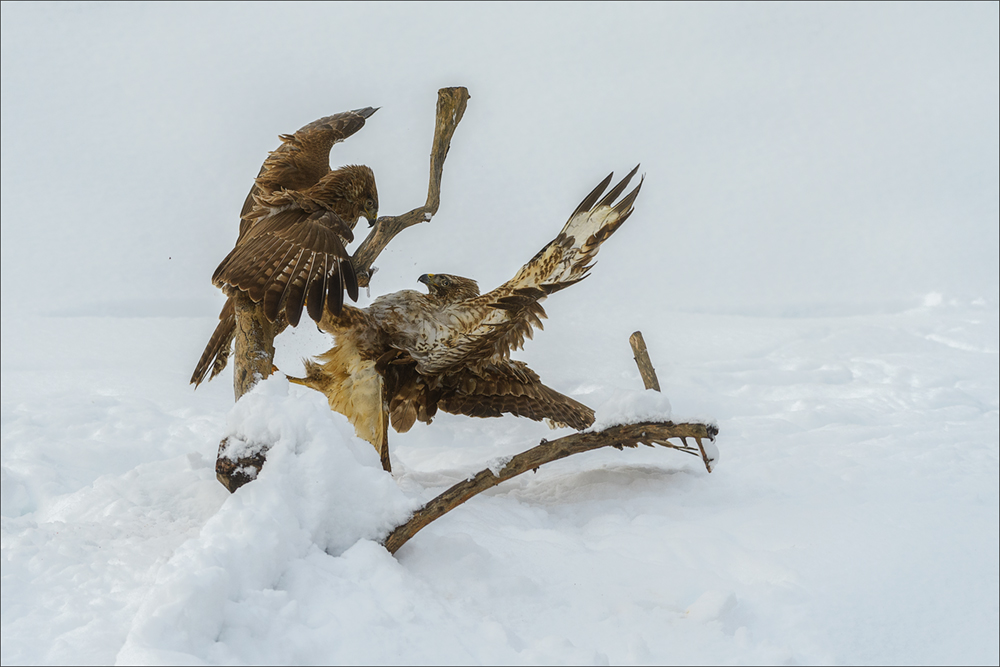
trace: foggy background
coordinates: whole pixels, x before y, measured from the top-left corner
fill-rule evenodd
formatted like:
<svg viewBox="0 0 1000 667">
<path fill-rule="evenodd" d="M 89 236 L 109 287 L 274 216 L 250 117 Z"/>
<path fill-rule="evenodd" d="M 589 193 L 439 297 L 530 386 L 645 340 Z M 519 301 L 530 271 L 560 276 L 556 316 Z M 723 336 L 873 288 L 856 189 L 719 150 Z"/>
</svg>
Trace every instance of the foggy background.
<svg viewBox="0 0 1000 667">
<path fill-rule="evenodd" d="M 424 203 L 437 88 L 466 85 L 472 97 L 445 166 L 441 209 L 432 223 L 406 230 L 380 258 L 371 296 L 411 287 L 422 272 L 450 272 L 477 278 L 485 292 L 508 278 L 555 234 L 584 195 L 612 169 L 620 176 L 640 161 L 646 180 L 633 217 L 600 254 L 602 286 L 678 310 L 789 315 L 876 312 L 912 306 L 932 290 L 951 300 L 998 299 L 998 4 L 658 5 L 186 4 L 3 4 L 2 12 L 2 314 L 68 314 L 214 316 L 223 299 L 209 278 L 236 238 L 239 208 L 263 160 L 283 134 L 325 115 L 369 105 L 381 107 L 364 129 L 331 152 L 333 166 L 364 162 L 376 172 L 383 215 L 402 213 Z M 565 296 L 567 309 L 589 304 L 586 289 Z"/>
</svg>

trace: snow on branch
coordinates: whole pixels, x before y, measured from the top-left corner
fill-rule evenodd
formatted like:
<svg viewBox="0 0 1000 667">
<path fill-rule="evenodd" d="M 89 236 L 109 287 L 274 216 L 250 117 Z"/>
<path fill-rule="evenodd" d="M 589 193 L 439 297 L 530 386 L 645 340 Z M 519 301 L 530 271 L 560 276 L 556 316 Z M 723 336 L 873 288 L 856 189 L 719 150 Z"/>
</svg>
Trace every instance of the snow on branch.
<svg viewBox="0 0 1000 667">
<path fill-rule="evenodd" d="M 710 473 L 713 459 L 708 452 L 715 452 L 714 446 L 706 450 L 704 439 L 713 442 L 719 430 L 713 425 L 697 423 L 675 423 L 668 421 L 616 425 L 600 431 L 575 433 L 552 441 L 544 440 L 537 446 L 513 457 L 501 468 L 497 465 L 483 470 L 472 477 L 453 486 L 416 511 L 407 522 L 392 530 L 383 542 L 387 550 L 393 554 L 423 527 L 480 493 L 507 480 L 531 470 L 536 470 L 542 465 L 576 454 L 608 446 L 619 449 L 637 447 L 640 443 L 651 447 L 658 445 L 701 457 Z M 696 440 L 697 449 L 688 443 L 688 438 Z M 680 438 L 681 444 L 668 441 Z"/>
</svg>

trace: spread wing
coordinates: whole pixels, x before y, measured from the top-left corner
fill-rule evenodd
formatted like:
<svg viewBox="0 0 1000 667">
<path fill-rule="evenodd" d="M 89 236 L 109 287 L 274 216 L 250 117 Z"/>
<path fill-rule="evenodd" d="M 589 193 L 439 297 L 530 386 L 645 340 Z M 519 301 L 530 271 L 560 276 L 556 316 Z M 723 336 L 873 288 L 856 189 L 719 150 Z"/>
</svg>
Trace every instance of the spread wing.
<svg viewBox="0 0 1000 667">
<path fill-rule="evenodd" d="M 519 348 L 545 315 L 539 303 L 549 295 L 585 278 L 601 245 L 629 216 L 642 183 L 616 203 L 637 171 L 638 166 L 604 196 L 613 176 L 609 176 L 582 201 L 559 234 L 507 283 L 485 295 L 448 301 L 439 291 L 430 296 L 407 290 L 376 299 L 361 319 L 351 317 L 358 310 L 346 307 L 341 315 L 328 314 L 319 326 L 337 337 L 337 346 L 326 355 L 333 360 L 341 351 L 365 349 L 375 371 L 382 379 L 390 422 L 397 432 L 407 432 L 417 420 L 429 423 L 439 408 L 446 412 L 478 417 L 495 417 L 512 414 L 538 420 L 547 418 L 581 430 L 593 424 L 594 414 L 588 407 L 542 384 L 537 374 L 523 363 L 509 359 L 510 350 Z M 335 401 L 323 377 L 333 374 L 328 368 L 309 385 L 327 393 L 332 408 L 349 415 L 354 413 Z M 348 382 L 340 382 L 339 389 L 346 390 Z M 351 387 L 361 380 L 350 378 Z"/>
<path fill-rule="evenodd" d="M 604 196 L 613 174 L 604 179 L 579 205 L 558 235 L 544 247 L 506 283 L 484 295 L 455 304 L 447 310 L 454 322 L 467 323 L 465 327 L 417 359 L 422 373 L 442 372 L 460 365 L 475 365 L 507 359 L 511 351 L 522 348 L 525 338 L 531 338 L 534 328 L 542 328 L 541 319 L 546 316 L 540 302 L 551 294 L 579 282 L 587 276 L 601 245 L 630 217 L 642 183 L 616 203 L 638 170 L 638 165 Z"/>
<path fill-rule="evenodd" d="M 241 266 L 242 279 L 256 280 L 262 277 L 266 281 L 273 275 L 275 264 L 271 264 L 271 275 L 266 267 L 250 276 L 253 257 L 241 245 L 244 239 L 265 215 L 258 209 L 256 198 L 280 188 L 302 190 L 315 186 L 329 171 L 329 150 L 336 144 L 360 130 L 377 108 L 367 107 L 321 118 L 306 125 L 293 134 L 280 136 L 282 144 L 266 158 L 242 207 L 239 235 L 234 249 L 213 276 L 213 282 L 227 274 L 224 265 L 234 270 Z M 357 285 L 350 262 L 340 262 L 345 255 L 344 243 L 325 237 L 322 231 L 302 229 L 299 239 L 293 236 L 284 247 L 286 251 L 297 247 L 300 253 L 289 256 L 296 258 L 296 264 L 286 265 L 271 284 L 276 287 L 270 297 L 271 311 L 267 316 L 274 322 L 283 300 L 294 305 L 286 311 L 290 323 L 297 324 L 300 319 L 304 296 L 311 317 L 319 321 L 325 294 L 334 304 L 343 302 L 342 290 L 331 293 L 338 280 L 348 291 L 352 298 L 357 299 Z M 226 367 L 236 326 L 233 301 L 230 297 L 225 304 L 217 327 L 205 349 L 190 380 L 197 387 L 203 380 L 213 378 Z"/>
<path fill-rule="evenodd" d="M 344 243 L 353 240 L 351 228 L 333 212 L 320 208 L 312 212 L 296 206 L 275 212 L 257 222 L 244 238 L 222 262 L 213 276 L 213 283 L 220 287 L 228 285 L 247 292 L 254 302 L 263 302 L 265 315 L 273 323 L 283 309 L 290 325 L 298 325 L 304 305 L 315 322 L 321 320 L 324 301 L 331 312 L 339 313 L 343 305 L 343 292 L 345 288 L 353 300 L 357 298 L 357 281 Z"/>
<path fill-rule="evenodd" d="M 495 364 L 490 364 L 479 373 L 465 372 L 453 377 L 455 387 L 443 397 L 437 406 L 445 412 L 476 417 L 498 417 L 505 413 L 536 420 L 550 419 L 559 424 L 582 430 L 592 425 L 595 417 L 593 410 L 543 384 L 536 373 L 529 368 L 523 362 L 504 360 Z"/>
<path fill-rule="evenodd" d="M 378 108 L 368 107 L 344 112 L 318 119 L 304 126 L 292 135 L 280 135 L 281 145 L 266 158 L 241 210 L 240 239 L 244 236 L 249 228 L 253 226 L 253 219 L 248 216 L 255 207 L 255 197 L 282 188 L 300 190 L 314 186 L 329 170 L 329 154 L 332 146 L 344 140 L 362 128 L 367 120 Z"/>
<path fill-rule="evenodd" d="M 385 380 L 390 421 L 394 429 L 400 433 L 408 431 L 417 420 L 430 424 L 438 409 L 448 413 L 477 417 L 499 417 L 506 413 L 538 421 L 549 418 L 558 424 L 582 430 L 594 423 L 594 410 L 543 384 L 537 374 L 522 362 L 504 359 L 478 369 L 462 368 L 455 372 L 438 375 L 424 375 L 416 371 L 416 364 L 409 358 L 393 351 L 375 365 Z"/>
</svg>

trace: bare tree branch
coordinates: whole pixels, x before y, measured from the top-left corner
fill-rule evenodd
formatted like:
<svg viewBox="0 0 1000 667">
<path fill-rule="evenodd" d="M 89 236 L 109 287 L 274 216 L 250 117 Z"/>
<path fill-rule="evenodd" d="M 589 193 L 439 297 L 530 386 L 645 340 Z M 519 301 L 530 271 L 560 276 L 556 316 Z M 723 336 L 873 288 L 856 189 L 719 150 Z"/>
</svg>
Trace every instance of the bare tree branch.
<svg viewBox="0 0 1000 667">
<path fill-rule="evenodd" d="M 440 203 L 440 195 L 443 166 L 455 131 L 464 114 L 470 95 L 465 87 L 443 88 L 438 91 L 435 131 L 430 158 L 430 173 L 427 198 L 425 205 L 398 216 L 381 216 L 369 235 L 361 244 L 351 258 L 360 287 L 366 287 L 370 281 L 372 264 L 392 239 L 406 228 L 429 220 L 437 213 Z"/>
<path fill-rule="evenodd" d="M 279 318 L 279 322 L 270 322 L 263 313 L 263 303 L 254 303 L 246 293 L 234 291 L 236 326 L 234 337 L 235 341 L 234 390 L 236 401 L 257 383 L 271 374 L 274 354 L 274 339 L 283 328 L 284 318 Z"/>
<path fill-rule="evenodd" d="M 660 386 L 649 356 L 641 331 L 636 331 L 630 336 L 629 340 L 633 351 L 634 357 L 645 387 L 648 391 L 650 389 L 660 392 Z"/>
<path fill-rule="evenodd" d="M 551 441 L 542 440 L 539 445 L 513 457 L 495 473 L 496 468 L 483 470 L 473 477 L 453 486 L 415 512 L 407 522 L 397 527 L 386 538 L 383 545 L 393 554 L 423 527 L 478 494 L 507 480 L 548 463 L 571 455 L 609 446 L 616 448 L 659 445 L 702 457 L 711 472 L 710 462 L 700 441 L 704 439 L 714 440 L 718 430 L 715 426 L 697 423 L 676 424 L 666 421 L 612 426 L 602 431 L 576 433 Z M 687 438 L 694 438 L 698 444 L 697 450 L 687 443 Z M 667 442 L 671 438 L 681 438 L 682 444 Z"/>
<path fill-rule="evenodd" d="M 229 454 L 230 437 L 226 437 L 220 443 L 217 457 L 216 470 L 218 481 L 232 493 L 242 486 L 256 478 L 257 474 L 263 466 L 268 448 L 265 444 L 243 449 L 243 456 Z"/>
<path fill-rule="evenodd" d="M 428 195 L 425 205 L 402 215 L 380 217 L 369 235 L 358 248 L 352 258 L 360 287 L 367 287 L 370 282 L 372 264 L 393 238 L 406 228 L 431 219 L 440 206 L 440 194 L 443 166 L 455 131 L 464 114 L 469 98 L 468 90 L 463 87 L 439 89 L 434 136 L 431 150 Z M 260 380 L 269 376 L 273 369 L 274 339 L 287 325 L 283 317 L 271 324 L 264 315 L 262 304 L 256 304 L 244 293 L 236 292 L 235 308 L 237 324 L 235 335 L 234 374 L 234 391 L 236 400 L 249 391 Z M 237 479 L 233 470 L 261 469 L 264 459 L 262 455 L 253 461 L 238 465 L 225 459 L 221 446 L 216 468 L 219 478 L 231 491 L 254 477 L 243 474 Z M 383 464 L 387 470 L 389 465 L 387 448 L 382 446 Z"/>
</svg>

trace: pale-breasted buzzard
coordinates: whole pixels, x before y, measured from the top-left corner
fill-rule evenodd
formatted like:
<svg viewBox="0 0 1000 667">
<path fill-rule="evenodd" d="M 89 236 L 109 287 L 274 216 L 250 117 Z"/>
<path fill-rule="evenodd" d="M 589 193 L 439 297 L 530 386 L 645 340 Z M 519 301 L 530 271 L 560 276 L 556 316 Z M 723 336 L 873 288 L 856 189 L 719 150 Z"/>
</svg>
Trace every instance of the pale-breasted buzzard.
<svg viewBox="0 0 1000 667">
<path fill-rule="evenodd" d="M 611 181 L 611 174 L 580 203 L 560 233 L 503 285 L 481 296 L 475 280 L 444 274 L 425 274 L 419 280 L 428 285 L 429 293 L 405 290 L 380 297 L 364 310 L 345 305 L 340 315 L 325 312 L 319 327 L 335 336 L 335 346 L 314 361 L 306 361 L 306 377 L 288 379 L 325 393 L 331 408 L 349 418 L 359 436 L 374 444 L 388 469 L 386 429 L 389 422 L 398 433 L 408 431 L 417 419 L 429 423 L 439 409 L 449 413 L 487 418 L 511 414 L 538 420 L 546 419 L 581 430 L 594 423 L 594 410 L 546 386 L 525 363 L 509 359 L 511 351 L 521 348 L 545 315 L 540 302 L 548 296 L 585 278 L 601 245 L 630 215 L 641 184 L 615 204 L 638 167 L 601 198 Z"/>
</svg>

